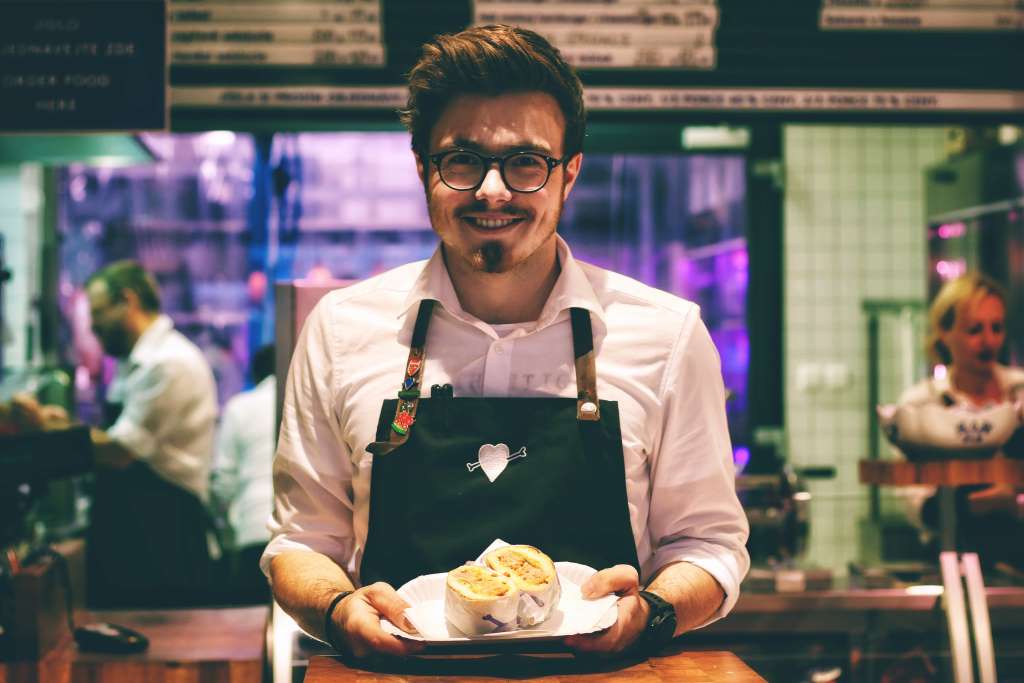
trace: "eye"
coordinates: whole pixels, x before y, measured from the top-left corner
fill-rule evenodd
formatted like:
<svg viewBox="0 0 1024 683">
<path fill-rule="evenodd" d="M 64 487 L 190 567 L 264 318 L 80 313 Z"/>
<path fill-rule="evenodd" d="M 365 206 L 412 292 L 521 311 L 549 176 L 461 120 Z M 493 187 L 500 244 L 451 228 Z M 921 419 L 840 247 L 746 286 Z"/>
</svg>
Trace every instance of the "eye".
<svg viewBox="0 0 1024 683">
<path fill-rule="evenodd" d="M 981 333 L 983 328 L 980 324 L 973 324 L 967 328 L 966 333 L 973 336 Z"/>
<path fill-rule="evenodd" d="M 478 157 L 470 152 L 457 151 L 449 154 L 443 160 L 446 165 L 460 165 L 464 166 L 469 165 L 479 165 L 480 161 Z"/>
<path fill-rule="evenodd" d="M 511 157 L 508 163 L 510 163 L 513 167 L 523 169 L 530 169 L 542 167 L 546 165 L 546 163 L 543 158 L 535 154 L 518 154 Z"/>
<path fill-rule="evenodd" d="M 1002 323 L 995 323 L 991 325 L 991 331 L 995 334 L 1002 334 L 1004 330 L 1004 327 Z"/>
</svg>

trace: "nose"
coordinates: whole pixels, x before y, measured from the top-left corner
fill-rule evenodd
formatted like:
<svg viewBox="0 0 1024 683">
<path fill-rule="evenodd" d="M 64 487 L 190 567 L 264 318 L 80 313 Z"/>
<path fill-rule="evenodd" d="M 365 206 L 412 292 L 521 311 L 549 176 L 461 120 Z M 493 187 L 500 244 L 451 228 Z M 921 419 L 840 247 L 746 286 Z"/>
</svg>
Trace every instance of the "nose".
<svg viewBox="0 0 1024 683">
<path fill-rule="evenodd" d="M 475 194 L 475 198 L 479 201 L 485 201 L 489 203 L 499 204 L 507 202 L 511 200 L 511 192 L 502 178 L 497 163 L 493 163 L 486 171 L 482 182 Z"/>
</svg>

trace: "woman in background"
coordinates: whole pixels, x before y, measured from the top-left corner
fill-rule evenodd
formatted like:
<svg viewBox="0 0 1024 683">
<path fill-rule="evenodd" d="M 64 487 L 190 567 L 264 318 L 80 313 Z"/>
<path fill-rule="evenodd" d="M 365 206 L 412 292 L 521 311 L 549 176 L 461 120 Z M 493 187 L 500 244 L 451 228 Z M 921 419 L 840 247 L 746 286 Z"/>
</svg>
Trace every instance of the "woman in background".
<svg viewBox="0 0 1024 683">
<path fill-rule="evenodd" d="M 946 406 L 963 405 L 982 408 L 1006 402 L 1024 403 L 1024 370 L 999 364 L 997 360 L 1006 339 L 1006 294 L 996 282 L 979 273 L 970 273 L 948 282 L 940 290 L 929 311 L 929 334 L 927 349 L 932 361 L 946 366 L 945 375 L 920 382 L 906 391 L 900 401 L 901 406 L 939 403 Z M 1009 562 L 1019 569 L 1024 569 L 1024 545 L 1017 542 L 1024 527 L 1024 495 L 1010 484 L 959 487 L 957 494 L 958 548 L 976 551 L 984 563 Z M 1019 429 L 995 457 L 1024 457 L 1024 433 Z M 937 527 L 938 499 L 934 495 L 925 501 L 921 513 L 922 522 L 933 530 Z"/>
</svg>

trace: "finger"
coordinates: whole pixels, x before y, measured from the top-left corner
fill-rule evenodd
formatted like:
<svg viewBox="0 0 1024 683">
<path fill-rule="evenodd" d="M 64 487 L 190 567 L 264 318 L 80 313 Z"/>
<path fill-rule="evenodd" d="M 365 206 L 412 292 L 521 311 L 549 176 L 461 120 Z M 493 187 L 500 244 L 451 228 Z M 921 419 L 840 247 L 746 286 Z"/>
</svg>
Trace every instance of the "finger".
<svg viewBox="0 0 1024 683">
<path fill-rule="evenodd" d="M 621 594 L 636 591 L 639 587 L 639 577 L 636 569 L 629 565 L 618 565 L 599 571 L 588 579 L 581 588 L 582 596 L 587 599 L 592 599 L 615 593 Z"/>
<path fill-rule="evenodd" d="M 399 596 L 392 586 L 383 582 L 378 582 L 368 587 L 366 593 L 367 600 L 379 613 L 393 624 L 405 631 L 414 634 L 418 632 L 403 612 L 409 608 L 409 604 Z"/>
<path fill-rule="evenodd" d="M 376 614 L 367 611 L 353 616 L 349 624 L 347 635 L 347 647 L 355 657 L 361 658 L 376 654 L 380 654 L 396 656 L 404 656 L 422 649 L 423 643 L 395 637 L 381 629 L 379 618 Z"/>
<path fill-rule="evenodd" d="M 613 650 L 614 646 L 618 639 L 613 632 L 614 629 L 607 629 L 600 632 L 585 634 L 579 634 L 567 637 L 564 641 L 565 645 L 577 653 L 588 654 L 596 654 L 609 652 Z"/>
<path fill-rule="evenodd" d="M 367 639 L 366 643 L 370 650 L 375 653 L 399 657 L 404 657 L 416 652 L 420 651 L 425 647 L 422 642 L 405 639 L 397 637 L 382 631 L 378 633 L 374 634 Z"/>
</svg>

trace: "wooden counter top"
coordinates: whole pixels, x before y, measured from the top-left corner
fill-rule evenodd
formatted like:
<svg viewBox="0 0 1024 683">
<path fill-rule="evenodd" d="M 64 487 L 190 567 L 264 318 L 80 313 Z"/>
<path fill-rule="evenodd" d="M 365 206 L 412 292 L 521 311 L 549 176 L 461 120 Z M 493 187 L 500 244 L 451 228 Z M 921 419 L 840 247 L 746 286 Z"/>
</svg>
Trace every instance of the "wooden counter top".
<svg viewBox="0 0 1024 683">
<path fill-rule="evenodd" d="M 673 646 L 672 650 L 664 655 L 641 660 L 633 659 L 611 660 L 581 660 L 568 656 L 534 656 L 512 655 L 423 658 L 419 657 L 376 665 L 366 669 L 351 667 L 337 657 L 320 656 L 311 658 L 304 683 L 377 682 L 418 680 L 436 682 L 457 679 L 461 681 L 509 681 L 526 679 L 551 682 L 571 680 L 612 681 L 686 681 L 694 683 L 759 683 L 765 680 L 732 653 L 721 651 L 678 651 L 680 646 Z"/>
<path fill-rule="evenodd" d="M 104 621 L 128 627 L 143 633 L 150 641 L 149 648 L 143 653 L 123 655 L 80 652 L 66 631 L 60 644 L 38 661 L 0 662 L 0 682 L 39 683 L 135 683 L 143 681 L 224 681 L 232 683 L 248 683 L 261 680 L 265 631 L 268 609 L 260 606 L 214 609 L 100 611 L 76 614 L 76 623 L 83 624 L 93 621 Z"/>
<path fill-rule="evenodd" d="M 942 486 L 955 486 L 977 484 L 1004 484 L 1024 485 L 1024 460 L 1001 458 L 968 460 L 955 459 L 919 462 L 892 460 L 861 460 L 859 464 L 860 483 L 894 486 L 927 485 Z"/>
</svg>

